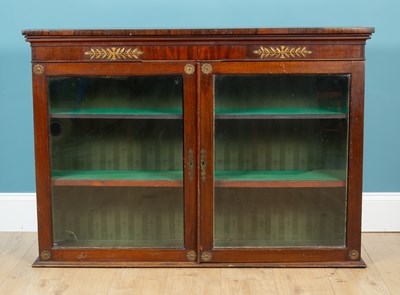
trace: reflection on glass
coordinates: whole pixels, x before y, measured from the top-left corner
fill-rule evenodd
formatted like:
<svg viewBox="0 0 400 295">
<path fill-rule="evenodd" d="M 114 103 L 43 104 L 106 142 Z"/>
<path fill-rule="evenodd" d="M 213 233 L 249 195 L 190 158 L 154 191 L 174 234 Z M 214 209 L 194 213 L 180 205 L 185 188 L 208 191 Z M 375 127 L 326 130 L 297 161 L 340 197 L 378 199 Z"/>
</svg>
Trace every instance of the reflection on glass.
<svg viewBox="0 0 400 295">
<path fill-rule="evenodd" d="M 348 75 L 230 75 L 215 77 L 215 185 L 214 244 L 217 247 L 286 246 L 334 246 L 345 245 L 344 234 L 346 202 L 347 143 L 348 137 Z M 333 225 L 334 229 L 317 231 L 307 234 L 310 229 Z M 226 223 L 237 224 L 228 230 Z"/>
<path fill-rule="evenodd" d="M 100 170 L 113 172 L 124 171 L 182 171 L 182 120 L 145 119 L 137 120 L 115 119 L 56 119 L 50 123 L 61 125 L 60 130 L 51 137 L 52 159 L 52 166 L 53 172 L 60 171 L 73 171 L 77 172 L 87 170 L 96 173 Z"/>
<path fill-rule="evenodd" d="M 55 77 L 49 79 L 50 107 L 50 112 L 53 116 L 62 115 L 75 115 L 92 114 L 96 115 L 115 114 L 182 114 L 182 78 L 179 76 L 148 76 L 144 77 Z"/>
<path fill-rule="evenodd" d="M 239 115 L 270 114 L 276 114 L 291 115 L 296 114 L 313 115 L 345 115 L 347 112 L 348 104 L 347 100 L 348 92 L 348 75 L 245 75 L 223 76 L 217 76 L 215 82 L 215 111 L 216 115 L 233 114 Z"/>
<path fill-rule="evenodd" d="M 111 187 L 53 187 L 53 227 L 54 245 L 61 247 L 136 247 L 183 248 L 183 189 L 179 188 L 147 188 Z"/>
<path fill-rule="evenodd" d="M 343 246 L 345 242 L 345 209 L 346 193 L 345 188 L 333 188 L 327 189 L 315 188 L 216 188 L 215 213 L 214 247 L 272 247 L 277 246 L 281 247 L 300 246 Z"/>
<path fill-rule="evenodd" d="M 183 85 L 181 76 L 149 76 L 147 77 L 59 77 L 49 78 L 49 120 L 51 154 L 54 242 L 57 246 L 108 247 L 183 247 L 183 136 L 182 103 Z M 170 213 L 163 212 L 166 207 L 170 208 Z"/>
</svg>

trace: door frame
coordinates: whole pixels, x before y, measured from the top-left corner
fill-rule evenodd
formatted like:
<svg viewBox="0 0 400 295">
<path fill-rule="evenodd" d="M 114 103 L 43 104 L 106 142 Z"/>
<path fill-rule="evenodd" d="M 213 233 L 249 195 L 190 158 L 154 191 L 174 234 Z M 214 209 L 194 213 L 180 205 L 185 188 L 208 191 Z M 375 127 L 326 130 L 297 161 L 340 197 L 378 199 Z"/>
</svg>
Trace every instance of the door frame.
<svg viewBox="0 0 400 295">
<path fill-rule="evenodd" d="M 361 231 L 362 164 L 363 137 L 364 61 L 300 61 L 236 62 L 207 62 L 201 64 L 202 70 L 199 74 L 199 92 L 201 124 L 199 128 L 200 132 L 199 155 L 205 154 L 205 177 L 199 179 L 200 195 L 200 250 L 201 262 L 210 263 L 227 263 L 240 264 L 253 263 L 295 266 L 314 266 L 330 264 L 344 266 L 360 266 L 364 265 L 360 257 L 361 249 Z M 214 77 L 219 74 L 351 74 L 351 81 L 349 87 L 348 162 L 346 229 L 346 245 L 342 247 L 313 247 L 235 248 L 213 248 L 214 187 Z"/>
<path fill-rule="evenodd" d="M 38 228 L 39 234 L 39 251 L 40 255 L 34 266 L 56 265 L 69 266 L 94 266 L 99 265 L 110 266 L 137 265 L 146 265 L 146 263 L 164 265 L 170 262 L 182 263 L 191 265 L 197 262 L 197 186 L 197 157 L 196 153 L 197 145 L 197 135 L 196 112 L 197 98 L 196 85 L 197 81 L 195 71 L 196 64 L 192 62 L 154 62 L 136 63 L 128 62 L 100 63 L 46 63 L 34 64 L 33 68 L 41 67 L 41 71 L 33 71 L 33 85 L 35 140 L 35 159 L 37 198 Z M 154 248 L 53 248 L 51 178 L 48 101 L 48 77 L 63 76 L 150 76 L 152 75 L 181 75 L 183 79 L 183 119 L 184 129 L 183 133 L 184 147 L 183 163 L 184 175 L 184 206 L 183 210 L 184 222 L 184 248 L 180 249 Z"/>
</svg>

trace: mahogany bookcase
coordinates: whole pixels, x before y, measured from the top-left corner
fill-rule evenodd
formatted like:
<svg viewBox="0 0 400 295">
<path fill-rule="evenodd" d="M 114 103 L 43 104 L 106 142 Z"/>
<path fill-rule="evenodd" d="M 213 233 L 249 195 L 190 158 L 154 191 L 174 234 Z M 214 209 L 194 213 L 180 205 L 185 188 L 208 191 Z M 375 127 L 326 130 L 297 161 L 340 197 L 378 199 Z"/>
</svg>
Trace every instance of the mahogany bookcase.
<svg viewBox="0 0 400 295">
<path fill-rule="evenodd" d="M 365 44 L 375 30 L 371 28 L 264 28 L 256 29 L 108 30 L 28 30 L 22 31 L 32 48 L 32 76 L 33 86 L 39 254 L 34 266 L 99 267 L 225 267 L 229 266 L 264 267 L 365 267 L 360 256 L 363 140 L 363 119 Z"/>
</svg>

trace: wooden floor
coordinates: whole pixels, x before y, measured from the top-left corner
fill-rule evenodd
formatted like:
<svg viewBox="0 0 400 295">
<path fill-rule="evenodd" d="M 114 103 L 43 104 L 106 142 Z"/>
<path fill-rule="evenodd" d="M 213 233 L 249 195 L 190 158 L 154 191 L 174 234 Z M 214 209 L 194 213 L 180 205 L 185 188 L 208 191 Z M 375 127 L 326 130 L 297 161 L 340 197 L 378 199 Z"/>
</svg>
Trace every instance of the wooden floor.
<svg viewBox="0 0 400 295">
<path fill-rule="evenodd" d="M 98 294 L 159 294 L 172 295 L 183 294 L 187 295 L 198 294 L 226 295 L 243 294 L 342 294 L 346 295 L 357 294 L 400 294 L 400 233 L 369 233 L 363 235 L 363 251 L 362 256 L 368 267 L 364 269 L 216 269 L 73 269 L 51 268 L 31 268 L 31 264 L 37 258 L 37 241 L 35 233 L 0 233 L 0 294 L 11 295 L 16 294 L 51 295 L 71 294 L 75 295 Z"/>
</svg>

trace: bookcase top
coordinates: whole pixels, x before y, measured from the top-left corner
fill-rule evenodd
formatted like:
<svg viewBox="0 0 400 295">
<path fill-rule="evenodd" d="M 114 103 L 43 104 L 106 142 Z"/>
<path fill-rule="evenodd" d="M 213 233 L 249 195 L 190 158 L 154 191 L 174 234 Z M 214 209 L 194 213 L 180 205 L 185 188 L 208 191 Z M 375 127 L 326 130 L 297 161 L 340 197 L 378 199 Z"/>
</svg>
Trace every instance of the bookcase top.
<svg viewBox="0 0 400 295">
<path fill-rule="evenodd" d="M 342 28 L 336 27 L 334 28 L 234 28 L 230 29 L 226 28 L 190 29 L 86 29 L 80 30 L 68 29 L 52 30 L 48 29 L 34 30 L 23 30 L 22 34 L 28 38 L 31 37 L 35 38 L 44 37 L 105 37 L 153 37 L 157 36 L 161 37 L 174 36 L 178 37 L 213 36 L 270 36 L 316 36 L 327 35 L 325 36 L 340 35 L 362 35 L 367 39 L 375 30 L 374 28 L 364 27 L 348 27 Z"/>
</svg>

